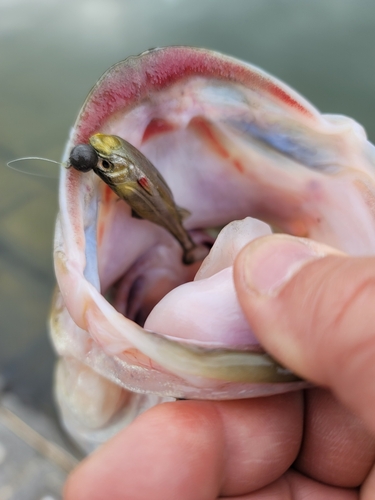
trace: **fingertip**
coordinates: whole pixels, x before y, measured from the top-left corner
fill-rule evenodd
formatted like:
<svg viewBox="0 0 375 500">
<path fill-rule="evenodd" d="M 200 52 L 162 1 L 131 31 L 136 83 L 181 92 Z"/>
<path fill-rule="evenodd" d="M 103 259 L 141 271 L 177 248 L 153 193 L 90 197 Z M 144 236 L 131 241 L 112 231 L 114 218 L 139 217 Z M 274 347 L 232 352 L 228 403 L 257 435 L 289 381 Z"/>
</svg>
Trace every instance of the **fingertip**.
<svg viewBox="0 0 375 500">
<path fill-rule="evenodd" d="M 303 343 L 299 342 L 293 327 L 293 316 L 304 298 L 301 294 L 293 304 L 288 304 L 287 314 L 283 313 L 286 305 L 282 299 L 284 289 L 298 272 L 305 266 L 323 257 L 325 253 L 330 251 L 329 247 L 301 238 L 295 238 L 288 235 L 278 234 L 260 238 L 252 242 L 241 251 L 234 264 L 234 279 L 238 300 L 255 334 L 264 348 L 276 359 L 282 364 L 304 378 L 308 377 L 304 361 L 305 347 Z"/>
<path fill-rule="evenodd" d="M 85 461 L 71 475 L 65 489 L 65 500 L 104 499 L 118 500 L 128 498 L 135 500 L 167 500 L 214 499 L 221 495 L 236 496 L 258 489 L 283 474 L 295 459 L 299 450 L 302 432 L 302 397 L 298 391 L 288 394 L 265 398 L 231 401 L 184 401 L 160 405 L 146 412 Z"/>
<path fill-rule="evenodd" d="M 179 402 L 159 405 L 139 417 L 128 427 L 123 430 L 84 461 L 70 476 L 65 487 L 64 500 L 101 500 L 105 498 L 116 500 L 127 498 L 134 500 L 149 498 L 156 500 L 173 500 L 177 498 L 184 500 L 195 498 L 202 493 L 202 498 L 216 498 L 220 485 L 221 463 L 222 454 L 220 450 L 222 443 L 217 424 L 212 418 L 212 410 L 200 407 L 198 412 L 194 407 L 194 403 L 186 405 L 181 412 Z"/>
<path fill-rule="evenodd" d="M 277 295 L 280 290 L 302 266 L 311 261 L 324 256 L 331 250 L 324 246 L 304 238 L 297 238 L 282 234 L 277 234 L 263 237 L 253 241 L 242 250 L 235 264 L 236 272 L 236 278 L 239 278 L 242 289 L 253 295 L 261 297 L 271 297 Z M 242 270 L 238 273 L 239 268 Z"/>
<path fill-rule="evenodd" d="M 286 273 L 287 278 L 269 293 L 255 293 L 245 277 L 245 267 L 256 256 L 258 264 L 267 267 L 267 259 L 261 260 L 265 256 L 272 259 L 271 244 L 277 254 L 280 241 L 271 236 L 254 246 L 250 245 L 239 256 L 234 269 L 234 277 L 239 301 L 256 335 L 266 350 L 283 365 L 302 377 L 322 386 L 329 387 L 337 397 L 365 420 L 370 428 L 375 432 L 375 387 L 372 382 L 375 376 L 375 337 L 374 333 L 375 273 L 375 259 L 370 257 L 349 257 L 342 255 L 323 255 L 328 247 L 324 247 L 322 257 L 300 260 L 301 265 L 294 268 L 292 272 Z"/>
<path fill-rule="evenodd" d="M 81 484 L 85 485 L 87 481 L 85 479 L 85 466 L 83 461 L 70 473 L 65 483 L 63 490 L 63 500 L 82 500 L 85 498 L 84 494 L 84 489 L 81 488 Z"/>
</svg>

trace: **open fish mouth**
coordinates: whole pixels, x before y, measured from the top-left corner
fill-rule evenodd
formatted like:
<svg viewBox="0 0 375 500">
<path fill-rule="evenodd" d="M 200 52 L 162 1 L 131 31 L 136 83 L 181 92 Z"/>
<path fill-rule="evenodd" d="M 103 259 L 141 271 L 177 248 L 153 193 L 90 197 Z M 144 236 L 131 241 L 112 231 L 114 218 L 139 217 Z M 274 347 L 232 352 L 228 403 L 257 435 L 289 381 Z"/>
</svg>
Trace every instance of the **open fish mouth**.
<svg viewBox="0 0 375 500">
<path fill-rule="evenodd" d="M 264 353 L 240 310 L 232 281 L 232 264 L 240 249 L 254 238 L 270 234 L 272 228 L 296 236 L 313 239 L 351 254 L 370 254 L 375 251 L 374 150 L 361 126 L 347 117 L 321 114 L 296 92 L 257 68 L 211 51 L 185 47 L 170 47 L 146 52 L 137 57 L 131 57 L 109 69 L 93 88 L 80 112 L 67 146 L 66 159 L 74 145 L 87 142 L 97 132 L 120 136 L 140 150 L 156 166 L 168 183 L 178 204 L 191 212 L 184 224 L 194 242 L 212 249 L 203 264 L 183 265 L 180 246 L 165 229 L 149 222 L 132 217 L 130 207 L 122 201 L 92 172 L 83 174 L 71 169 L 61 171 L 60 210 L 56 226 L 54 258 L 59 290 L 55 296 L 51 324 L 52 339 L 59 355 L 72 366 L 79 362 L 118 386 L 132 391 L 184 398 L 230 399 L 272 394 L 301 387 L 304 383 Z"/>
</svg>

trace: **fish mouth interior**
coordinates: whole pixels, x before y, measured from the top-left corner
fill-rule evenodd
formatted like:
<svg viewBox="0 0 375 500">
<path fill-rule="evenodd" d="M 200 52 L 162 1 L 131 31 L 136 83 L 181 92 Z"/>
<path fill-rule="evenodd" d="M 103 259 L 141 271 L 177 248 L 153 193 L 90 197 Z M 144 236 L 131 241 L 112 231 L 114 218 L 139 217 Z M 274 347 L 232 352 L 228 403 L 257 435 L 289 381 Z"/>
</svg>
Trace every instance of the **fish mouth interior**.
<svg viewBox="0 0 375 500">
<path fill-rule="evenodd" d="M 214 127 L 202 117 L 193 117 L 185 127 L 179 127 L 158 116 L 150 119 L 143 132 L 139 148 L 147 156 L 163 175 L 172 191 L 177 204 L 192 213 L 184 222 L 184 226 L 196 244 L 211 248 L 221 228 L 233 220 L 241 219 L 248 216 L 251 210 L 247 192 L 241 185 L 242 172 L 236 164 L 237 158 L 227 160 L 230 154 L 213 136 Z M 149 314 L 165 295 L 182 284 L 193 281 L 202 261 L 186 266 L 182 261 L 182 249 L 179 244 L 165 229 L 150 222 L 132 217 L 130 207 L 116 196 L 104 183 L 100 182 L 98 188 L 100 199 L 97 230 L 98 262 L 101 290 L 109 302 L 126 317 L 143 327 Z M 111 134 L 121 134 L 121 127 L 111 122 L 109 129 Z M 169 336 L 179 336 L 178 332 L 170 331 Z M 194 334 L 188 340 L 194 340 Z M 238 195 L 240 190 L 242 200 Z"/>
<path fill-rule="evenodd" d="M 209 51 L 179 47 L 153 51 L 115 65 L 96 84 L 80 112 L 73 130 L 66 157 L 74 146 L 87 143 L 93 134 L 100 133 L 119 136 L 140 150 L 164 176 L 178 205 L 192 213 L 183 223 L 194 241 L 212 249 L 203 264 L 183 265 L 181 246 L 165 229 L 150 222 L 132 217 L 130 207 L 116 196 L 93 172 L 81 173 L 73 169 L 63 170 L 54 250 L 56 274 L 60 290 L 52 318 L 51 329 L 57 351 L 62 356 L 76 358 L 113 382 L 132 391 L 151 392 L 175 397 L 229 399 L 269 394 L 287 390 L 296 377 L 263 352 L 239 306 L 232 277 L 233 260 L 246 242 L 271 233 L 268 223 L 279 232 L 312 239 L 353 255 L 375 253 L 374 208 L 374 177 L 375 153 L 362 128 L 350 118 L 322 115 L 294 91 L 258 69 Z"/>
<path fill-rule="evenodd" d="M 276 224 L 280 203 L 273 187 L 266 187 L 259 195 L 259 187 L 251 167 L 260 162 L 266 151 L 271 160 L 285 161 L 280 153 L 260 139 L 246 136 L 225 119 L 213 122 L 209 114 L 217 112 L 216 99 L 226 90 L 231 105 L 242 110 L 246 108 L 246 101 L 240 91 L 210 81 L 210 90 L 201 78 L 197 78 L 164 92 L 158 92 L 154 100 L 150 97 L 128 113 L 115 115 L 101 128 L 100 133 L 120 136 L 139 148 L 161 173 L 171 189 L 177 204 L 192 213 L 183 223 L 194 242 L 211 248 L 220 229 L 232 221 L 251 216 Z M 132 217 L 130 207 L 116 196 L 104 183 L 98 182 L 100 197 L 97 232 L 98 263 L 101 291 L 112 305 L 125 316 L 143 327 L 152 309 L 171 291 L 187 282 L 192 282 L 200 266 L 200 262 L 187 266 L 182 263 L 182 250 L 178 243 L 165 229 L 150 222 Z M 181 325 L 164 317 L 163 326 L 157 322 L 156 332 L 209 346 L 244 347 L 249 344 L 256 350 L 257 341 L 248 326 L 249 335 L 227 339 L 224 333 L 206 337 L 199 324 Z M 182 294 L 178 307 L 184 302 L 190 307 Z M 153 329 L 153 324 L 146 323 L 146 328 Z M 184 103 L 184 96 L 189 95 L 188 103 Z M 298 229 L 304 233 L 303 223 Z M 171 99 L 171 93 L 179 99 Z M 202 317 L 198 322 L 208 320 Z"/>
<path fill-rule="evenodd" d="M 202 79 L 193 79 L 188 86 L 190 91 L 188 105 L 183 101 L 186 96 L 186 81 L 183 88 L 177 85 L 171 94 L 180 100 L 170 98 L 171 91 L 158 93 L 155 101 L 150 97 L 128 112 L 115 114 L 100 129 L 101 133 L 117 135 L 125 139 L 141 150 L 163 175 L 172 191 L 176 204 L 192 212 L 183 224 L 195 242 L 211 248 L 219 229 L 233 221 L 251 217 L 264 221 L 282 232 L 302 237 L 310 237 L 345 250 L 347 232 L 343 235 L 338 228 L 336 215 L 326 211 L 327 200 L 336 193 L 336 200 L 344 206 L 340 182 L 332 183 L 332 171 L 336 176 L 338 167 L 327 167 L 321 158 L 314 159 L 318 167 L 311 165 L 311 153 L 306 140 L 294 141 L 293 149 L 288 145 L 293 141 L 282 134 L 273 140 L 256 125 L 245 97 L 238 89 L 228 88 L 227 98 L 218 116 L 217 99 L 225 92 L 225 86 L 211 83 L 202 95 Z M 199 262 L 189 266 L 182 264 L 182 248 L 165 229 L 150 222 L 132 217 L 130 207 L 116 196 L 102 181 L 95 179 L 100 200 L 97 225 L 97 251 L 101 293 L 126 317 L 147 328 L 147 318 L 156 305 L 172 290 L 193 280 L 200 266 Z M 256 340 L 250 331 L 248 338 L 225 340 L 221 336 L 216 342 L 214 335 L 207 338 L 192 327 L 187 338 L 173 322 L 169 327 L 159 333 L 197 343 L 243 348 L 251 344 L 255 350 Z M 354 215 L 348 225 L 356 231 Z"/>
</svg>

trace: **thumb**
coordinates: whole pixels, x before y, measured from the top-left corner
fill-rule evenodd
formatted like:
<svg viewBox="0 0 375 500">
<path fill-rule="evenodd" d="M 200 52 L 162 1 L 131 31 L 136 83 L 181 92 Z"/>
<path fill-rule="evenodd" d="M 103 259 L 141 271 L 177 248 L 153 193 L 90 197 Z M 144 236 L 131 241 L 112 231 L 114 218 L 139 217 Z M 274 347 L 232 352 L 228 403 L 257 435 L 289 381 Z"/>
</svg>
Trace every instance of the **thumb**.
<svg viewBox="0 0 375 500">
<path fill-rule="evenodd" d="M 319 385 L 329 387 L 341 401 L 364 419 L 375 433 L 375 257 L 348 257 L 326 246 L 311 241 L 284 235 L 273 235 L 256 240 L 243 249 L 235 262 L 234 277 L 239 301 L 257 337 L 266 350 L 280 362 L 299 375 Z"/>
</svg>

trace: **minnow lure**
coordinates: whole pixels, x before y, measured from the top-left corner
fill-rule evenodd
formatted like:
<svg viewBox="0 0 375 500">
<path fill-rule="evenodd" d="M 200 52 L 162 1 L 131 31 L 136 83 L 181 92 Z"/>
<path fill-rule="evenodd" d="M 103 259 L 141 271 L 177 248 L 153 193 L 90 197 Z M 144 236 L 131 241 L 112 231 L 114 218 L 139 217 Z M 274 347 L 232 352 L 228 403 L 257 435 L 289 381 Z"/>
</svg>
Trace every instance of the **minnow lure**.
<svg viewBox="0 0 375 500">
<path fill-rule="evenodd" d="M 81 172 L 93 171 L 122 199 L 130 205 L 134 217 L 145 219 L 165 228 L 177 239 L 183 250 L 183 263 L 191 264 L 206 257 L 208 250 L 204 245 L 196 245 L 182 224 L 183 219 L 189 216 L 190 212 L 176 205 L 171 191 L 165 180 L 155 167 L 139 150 L 123 139 L 117 136 L 98 133 L 90 137 L 89 144 L 79 144 L 72 149 L 69 159 L 69 165 Z"/>
</svg>

